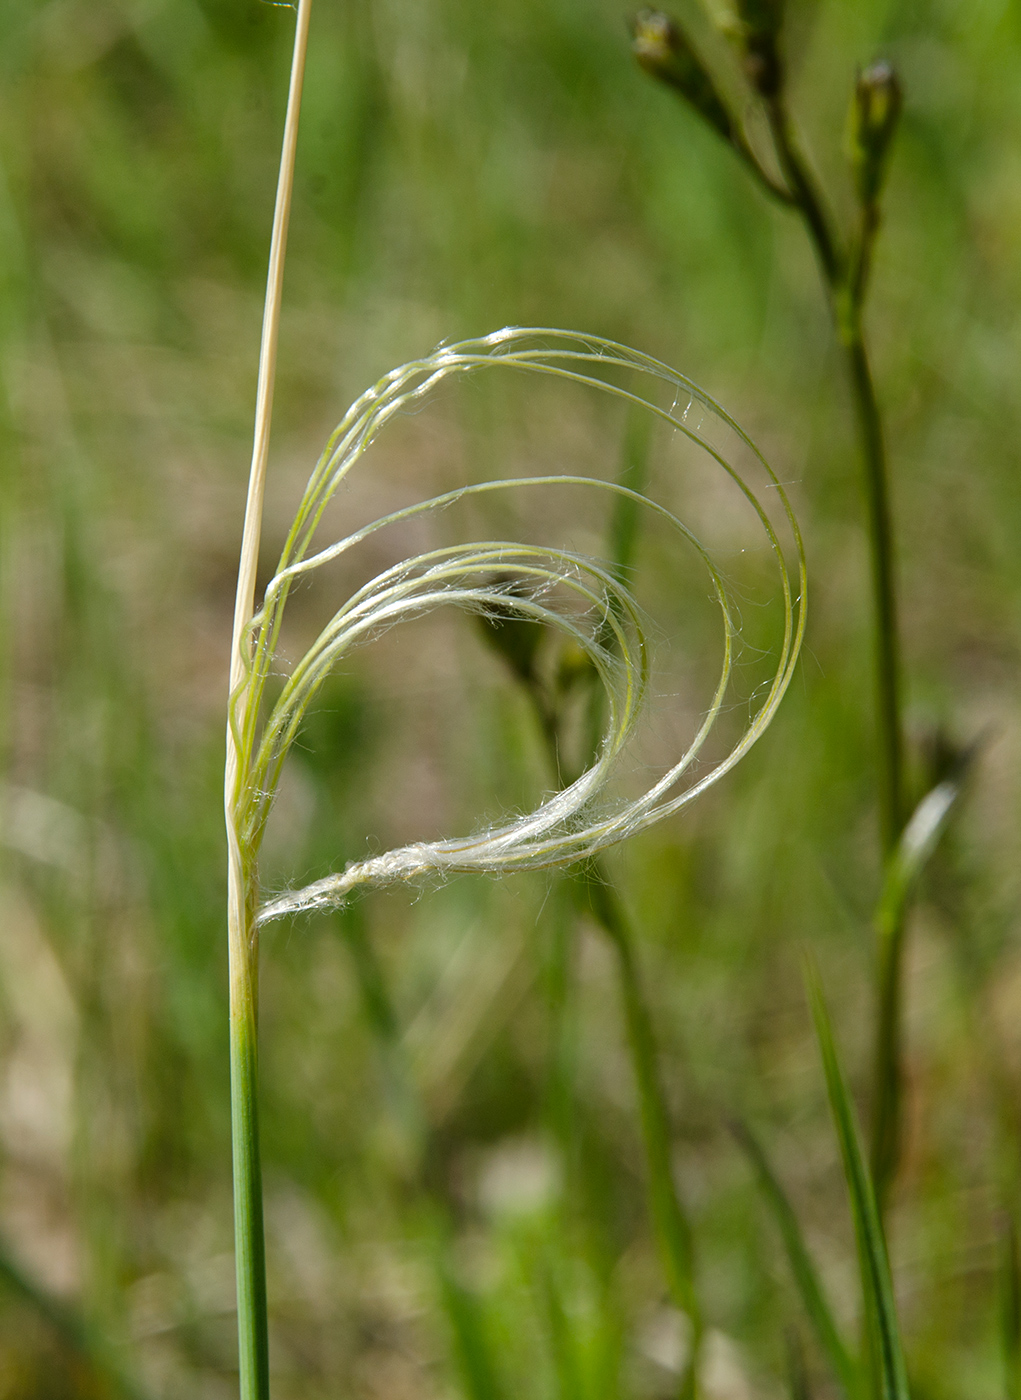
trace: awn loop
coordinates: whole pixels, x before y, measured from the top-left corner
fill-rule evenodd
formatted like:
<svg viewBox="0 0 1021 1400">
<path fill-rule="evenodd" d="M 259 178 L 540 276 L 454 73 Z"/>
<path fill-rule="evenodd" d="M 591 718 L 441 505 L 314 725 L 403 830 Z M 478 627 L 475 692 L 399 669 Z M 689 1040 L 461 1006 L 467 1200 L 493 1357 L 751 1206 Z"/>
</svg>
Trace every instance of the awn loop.
<svg viewBox="0 0 1021 1400">
<path fill-rule="evenodd" d="M 708 396 L 666 365 L 611 341 L 552 330 L 507 329 L 480 340 L 451 345 L 391 372 L 356 402 L 333 433 L 309 481 L 274 575 L 245 637 L 246 675 L 232 697 L 231 720 L 240 759 L 232 813 L 240 849 L 254 879 L 256 858 L 283 764 L 311 701 L 340 658 L 397 622 L 452 604 L 487 616 L 493 609 L 561 629 L 586 655 L 606 692 L 606 729 L 591 765 L 569 786 L 550 795 L 532 812 L 468 837 L 416 843 L 361 862 L 262 906 L 259 924 L 288 913 L 339 906 L 354 888 L 458 871 L 498 871 L 563 864 L 591 855 L 683 807 L 736 763 L 767 727 L 790 681 L 805 626 L 805 564 L 798 527 L 784 489 L 747 436 Z M 601 391 L 649 413 L 703 449 L 749 503 L 768 541 L 782 595 L 784 622 L 774 672 L 745 730 L 722 758 L 696 777 L 693 766 L 722 708 L 732 675 L 737 635 L 736 613 L 724 578 L 695 534 L 664 505 L 620 483 L 568 474 L 500 479 L 468 485 L 391 513 L 320 549 L 312 545 L 329 501 L 383 426 L 395 415 L 421 402 L 444 379 L 499 367 L 554 377 Z M 550 486 L 600 491 L 648 510 L 702 561 L 722 624 L 722 660 L 713 696 L 690 744 L 639 798 L 613 803 L 605 798 L 608 781 L 633 731 L 648 683 L 648 649 L 640 608 L 612 566 L 573 552 L 493 539 L 424 552 L 382 572 L 344 602 L 288 676 L 279 696 L 260 721 L 289 591 L 295 582 L 339 557 L 381 529 L 448 508 L 473 495 Z M 764 502 L 732 460 L 727 447 L 738 447 L 779 502 L 778 527 L 788 532 L 793 571 Z"/>
</svg>

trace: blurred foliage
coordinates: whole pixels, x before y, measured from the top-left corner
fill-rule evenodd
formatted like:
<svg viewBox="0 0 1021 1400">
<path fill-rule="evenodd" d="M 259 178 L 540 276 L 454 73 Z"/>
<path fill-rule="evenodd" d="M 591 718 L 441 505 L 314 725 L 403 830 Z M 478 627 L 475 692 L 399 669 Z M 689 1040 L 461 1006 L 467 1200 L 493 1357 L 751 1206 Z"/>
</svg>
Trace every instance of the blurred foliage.
<svg viewBox="0 0 1021 1400">
<path fill-rule="evenodd" d="M 0 8 L 0 903 L 0 1241 L 55 1315 L 0 1282 L 0 1398 L 113 1395 L 117 1369 L 149 1396 L 227 1397 L 234 1380 L 221 779 L 226 662 L 265 262 L 292 20 L 286 9 L 246 0 L 31 0 Z M 810 558 L 814 608 L 802 671 L 771 733 L 740 769 L 681 820 L 617 854 L 613 866 L 636 925 L 674 1114 L 676 1172 L 692 1218 L 707 1336 L 704 1391 L 716 1400 L 775 1394 L 798 1356 L 796 1394 L 833 1394 L 728 1115 L 756 1124 L 848 1335 L 855 1335 L 854 1246 L 798 966 L 803 943 L 815 949 L 852 1081 L 863 1083 L 877 875 L 864 548 L 850 416 L 810 255 L 798 227 L 758 192 L 717 137 L 633 66 L 622 9 L 605 1 L 317 0 L 292 232 L 266 552 L 269 569 L 303 476 L 340 411 L 381 372 L 438 342 L 508 323 L 575 326 L 635 344 L 692 374 L 748 428 L 795 491 Z M 388 893 L 265 938 L 262 1035 L 272 1338 L 277 1395 L 601 1397 L 675 1394 L 686 1344 L 683 1318 L 669 1307 L 645 1212 L 636 1108 L 609 952 L 545 876 L 495 883 L 463 879 L 421 897 Z M 1016 1383 L 1016 1269 L 1004 1266 L 1018 1202 L 1021 972 L 1018 919 L 1021 416 L 1021 12 L 1004 0 L 791 0 L 788 20 L 797 117 L 814 165 L 852 207 L 843 122 L 858 68 L 885 57 L 903 76 L 904 121 L 889 168 L 869 321 L 893 467 L 913 740 L 917 754 L 987 735 L 970 795 L 930 877 L 909 937 L 909 1150 L 891 1215 L 893 1268 L 914 1395 L 993 1397 Z M 292 767 L 267 864 L 278 882 L 423 831 L 465 830 L 477 811 L 522 804 L 542 765 L 534 714 L 468 621 L 451 649 L 482 688 L 470 713 L 399 649 L 359 663 L 324 698 Z M 683 9 L 703 56 L 740 92 L 738 65 L 706 19 Z M 388 749 L 402 735 L 429 741 L 411 780 L 400 780 Z"/>
</svg>

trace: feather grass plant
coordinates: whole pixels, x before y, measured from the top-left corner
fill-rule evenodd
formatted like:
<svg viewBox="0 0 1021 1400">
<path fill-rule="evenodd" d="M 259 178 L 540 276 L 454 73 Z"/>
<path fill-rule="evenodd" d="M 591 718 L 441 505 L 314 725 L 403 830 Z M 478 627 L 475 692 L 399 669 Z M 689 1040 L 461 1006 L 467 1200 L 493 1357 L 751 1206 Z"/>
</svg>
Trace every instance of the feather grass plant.
<svg viewBox="0 0 1021 1400">
<path fill-rule="evenodd" d="M 607 339 L 551 329 L 510 329 L 436 350 L 389 373 L 354 403 L 331 436 L 308 483 L 258 611 L 255 596 L 287 232 L 311 0 L 299 0 L 288 105 L 270 255 L 251 467 L 232 636 L 225 798 L 228 839 L 231 1071 L 239 1357 L 242 1400 L 267 1400 L 269 1393 L 267 1302 L 258 1123 L 258 955 L 260 927 L 282 916 L 342 906 L 357 890 L 475 870 L 493 873 L 585 862 L 587 899 L 620 951 L 629 1026 L 637 1069 L 654 1208 L 679 1298 L 690 1310 L 690 1246 L 670 1180 L 667 1128 L 655 1066 L 654 1042 L 633 972 L 629 935 L 595 860 L 599 852 L 684 807 L 737 763 L 768 726 L 792 677 L 805 626 L 805 560 L 796 520 L 783 487 L 747 436 L 713 400 L 667 365 Z M 481 616 L 504 614 L 557 629 L 584 654 L 604 693 L 605 728 L 591 762 L 564 787 L 549 794 L 534 811 L 467 837 L 417 843 L 347 865 L 346 869 L 260 904 L 258 856 L 284 763 L 314 697 L 340 660 L 397 623 L 450 605 Z M 498 369 L 549 377 L 605 394 L 667 426 L 714 461 L 759 519 L 777 574 L 784 619 L 772 677 L 752 706 L 749 723 L 720 759 L 698 766 L 727 698 L 740 645 L 739 613 L 727 579 L 693 531 L 666 506 L 624 483 L 565 473 L 471 483 L 400 509 L 324 546 L 317 540 L 327 507 L 380 431 L 394 417 L 423 402 L 446 380 Z M 619 569 L 570 550 L 491 540 L 430 550 L 388 568 L 345 600 L 271 700 L 268 683 L 277 658 L 285 609 L 292 587 L 381 530 L 445 510 L 473 495 L 551 487 L 596 491 L 633 508 L 648 509 L 702 563 L 719 613 L 723 653 L 718 681 L 691 742 L 638 798 L 611 800 L 606 791 L 633 734 L 650 678 L 645 620 Z M 761 480 L 753 484 L 733 460 L 739 452 L 754 464 Z"/>
</svg>

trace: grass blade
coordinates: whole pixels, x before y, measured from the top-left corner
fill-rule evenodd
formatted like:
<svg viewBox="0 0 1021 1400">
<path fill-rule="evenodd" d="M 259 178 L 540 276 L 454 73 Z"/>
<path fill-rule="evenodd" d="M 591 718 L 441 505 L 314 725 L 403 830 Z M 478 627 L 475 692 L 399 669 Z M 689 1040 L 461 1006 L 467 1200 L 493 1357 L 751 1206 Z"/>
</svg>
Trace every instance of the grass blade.
<svg viewBox="0 0 1021 1400">
<path fill-rule="evenodd" d="M 1004 1234 L 1000 1284 L 1001 1292 L 1001 1331 L 1005 1374 L 1005 1393 L 1008 1400 L 1021 1400 L 1021 1262 L 1016 1221 L 1012 1218 L 1008 1221 Z"/>
<path fill-rule="evenodd" d="M 95 1326 L 78 1310 L 56 1298 L 41 1286 L 17 1263 L 4 1245 L 0 1243 L 0 1285 L 34 1308 L 51 1327 L 65 1347 L 84 1363 L 102 1389 L 102 1394 L 117 1400 L 144 1400 L 144 1393 L 122 1370 L 111 1346 Z"/>
<path fill-rule="evenodd" d="M 886 1247 L 871 1177 L 863 1155 L 849 1093 L 841 1069 L 819 977 L 811 961 L 806 968 L 807 989 L 824 1068 L 828 1096 L 838 1138 L 858 1247 L 862 1292 L 873 1355 L 877 1393 L 884 1400 L 910 1400 L 906 1369 L 901 1345 Z"/>
<path fill-rule="evenodd" d="M 440 1263 L 440 1275 L 444 1305 L 453 1333 L 456 1354 L 459 1362 L 466 1393 L 470 1400 L 504 1400 L 503 1392 L 492 1356 L 481 1309 L 477 1300 L 453 1275 L 446 1263 Z"/>
<path fill-rule="evenodd" d="M 906 923 L 911 897 L 948 824 L 977 750 L 974 746 L 959 757 L 952 771 L 923 797 L 909 819 L 890 858 L 875 919 L 878 942 L 879 1000 L 874 1058 L 874 1096 L 871 1169 L 881 1216 L 897 1166 L 900 1152 L 903 992 L 903 969 Z"/>
<path fill-rule="evenodd" d="M 786 1341 L 788 1384 L 791 1400 L 814 1400 L 805 1363 L 801 1340 L 797 1333 L 792 1330 L 787 1333 Z"/>
<path fill-rule="evenodd" d="M 805 1243 L 797 1217 L 757 1138 L 743 1122 L 736 1122 L 732 1128 L 755 1170 L 760 1187 L 777 1224 L 800 1297 L 818 1341 L 846 1395 L 851 1398 L 859 1393 L 860 1378 L 857 1364 L 841 1336 L 815 1267 Z"/>
<path fill-rule="evenodd" d="M 577 1342 L 555 1273 L 549 1259 L 536 1249 L 531 1271 L 536 1281 L 538 1299 L 550 1341 L 556 1375 L 558 1400 L 584 1400 L 585 1392 L 579 1361 Z"/>
<path fill-rule="evenodd" d="M 689 1317 L 693 1328 L 691 1354 L 680 1387 L 681 1400 L 693 1400 L 698 1390 L 698 1369 L 703 1323 L 696 1284 L 693 1231 L 673 1176 L 670 1120 L 661 1076 L 655 1032 L 641 980 L 629 922 L 615 890 L 594 860 L 584 870 L 584 885 L 579 886 L 591 913 L 598 921 L 614 946 L 630 1056 L 637 1089 L 646 1169 L 650 1217 L 659 1246 L 673 1303 Z"/>
</svg>

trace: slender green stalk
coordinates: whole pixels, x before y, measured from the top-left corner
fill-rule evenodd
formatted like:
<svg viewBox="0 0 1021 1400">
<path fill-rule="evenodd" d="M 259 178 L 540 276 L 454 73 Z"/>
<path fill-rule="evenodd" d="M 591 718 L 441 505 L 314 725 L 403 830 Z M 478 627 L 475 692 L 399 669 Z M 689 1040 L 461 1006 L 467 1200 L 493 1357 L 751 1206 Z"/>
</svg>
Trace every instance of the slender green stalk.
<svg viewBox="0 0 1021 1400">
<path fill-rule="evenodd" d="M 909 1390 L 886 1246 L 874 1185 L 862 1154 L 854 1110 L 837 1053 L 830 1020 L 817 971 L 811 962 L 806 964 L 806 984 L 825 1075 L 830 1106 L 839 1143 L 856 1236 L 869 1357 L 876 1400 L 909 1400 Z"/>
<path fill-rule="evenodd" d="M 693 1235 L 672 1174 L 670 1121 L 659 1067 L 656 1037 L 635 954 L 632 930 L 616 891 L 594 859 L 584 867 L 579 880 L 588 909 L 606 933 L 616 954 L 629 1050 L 638 1093 L 644 1152 L 648 1177 L 650 1211 L 674 1304 L 687 1314 L 692 1324 L 692 1346 L 681 1390 L 682 1400 L 696 1395 L 697 1367 L 703 1327 L 695 1284 Z"/>
<path fill-rule="evenodd" d="M 145 1393 L 123 1372 L 113 1349 L 100 1331 L 91 1324 L 85 1316 L 65 1302 L 54 1297 L 34 1280 L 9 1254 L 5 1245 L 0 1242 L 0 1285 L 28 1303 L 53 1329 L 62 1342 L 94 1375 L 102 1394 L 122 1400 L 144 1400 Z"/>
<path fill-rule="evenodd" d="M 863 313 L 874 245 L 880 224 L 880 195 L 903 98 L 895 72 L 886 64 L 877 64 L 858 74 L 852 108 L 850 157 L 861 217 L 849 250 L 844 247 L 823 195 L 800 149 L 786 103 L 784 64 L 781 49 L 782 7 L 739 3 L 738 42 L 743 51 L 746 75 L 762 101 L 783 182 L 779 187 L 749 147 L 736 117 L 683 31 L 665 15 L 647 10 L 636 21 L 634 48 L 639 64 L 675 90 L 725 138 L 771 196 L 799 213 L 814 250 L 844 359 L 860 443 L 869 548 L 873 627 L 879 823 L 884 867 L 893 863 L 907 816 L 894 541 L 887 462 L 881 420 L 863 330 Z M 872 1162 L 880 1202 L 884 1201 L 897 1167 L 900 1132 L 902 977 L 905 909 L 901 907 L 897 924 L 880 929 L 874 1067 Z"/>
<path fill-rule="evenodd" d="M 792 202 L 804 221 L 817 254 L 826 287 L 834 296 L 840 287 L 845 273 L 845 261 L 814 179 L 795 141 L 782 93 L 778 91 L 766 104 L 766 112 L 777 155 L 793 196 Z"/>
<path fill-rule="evenodd" d="M 253 967 L 235 999 L 235 983 L 232 977 L 231 1040 L 231 1079 L 235 1233 L 240 1389 L 242 1400 L 267 1400 L 270 1394 L 264 1228 L 258 1121 L 257 1023 L 255 973 Z"/>
<path fill-rule="evenodd" d="M 770 126 L 780 163 L 814 248 L 843 353 L 860 442 L 869 546 L 872 601 L 880 838 L 884 865 L 889 866 L 895 855 L 905 820 L 904 750 L 894 543 L 887 460 L 881 420 L 863 330 L 863 310 L 873 243 L 880 223 L 875 198 L 864 204 L 857 248 L 849 260 L 841 250 L 817 186 L 795 143 L 780 92 L 766 103 Z M 873 1058 L 873 1113 L 870 1156 L 877 1197 L 883 1210 L 898 1166 L 901 1132 L 903 963 L 907 906 L 902 904 L 894 921 L 881 921 L 878 929 L 877 994 Z"/>
<path fill-rule="evenodd" d="M 894 545 L 886 453 L 881 420 L 863 333 L 862 319 L 870 251 L 878 225 L 873 205 L 871 215 L 864 219 L 857 256 L 849 262 L 840 247 L 816 184 L 795 142 L 782 98 L 779 94 L 766 105 L 778 157 L 815 250 L 844 355 L 861 447 L 870 554 L 875 658 L 880 825 L 884 861 L 890 858 L 903 826 L 903 750 L 899 671 L 898 618 L 894 570 Z"/>
<path fill-rule="evenodd" d="M 674 90 L 725 138 L 769 195 L 799 214 L 816 255 L 843 356 L 859 435 L 869 551 L 874 661 L 879 823 L 883 863 L 887 870 L 895 860 L 907 816 L 894 537 L 883 429 L 863 331 L 863 314 L 875 241 L 880 225 L 880 196 L 902 104 L 900 82 L 891 66 L 880 62 L 857 74 L 851 114 L 849 154 L 861 218 L 847 250 L 818 185 L 800 149 L 787 106 L 782 40 L 783 5 L 737 0 L 735 36 L 742 53 L 747 78 L 761 100 L 784 184 L 778 186 L 747 142 L 738 119 L 682 29 L 662 13 L 645 10 L 635 23 L 634 50 L 640 65 Z M 881 1205 L 897 1170 L 900 1138 L 902 983 L 906 906 L 901 907 L 895 927 L 886 923 L 879 931 L 873 1081 L 872 1168 Z"/>
<path fill-rule="evenodd" d="M 944 832 L 961 792 L 973 756 L 969 753 L 961 756 L 954 770 L 924 796 L 909 819 L 888 862 L 882 895 L 877 909 L 875 922 L 878 942 L 880 1000 L 877 1010 L 871 1169 L 879 1206 L 882 1213 L 896 1165 L 899 1147 L 901 1076 L 901 1017 L 903 958 L 906 914 L 914 887 Z"/>
<path fill-rule="evenodd" d="M 755 1171 L 761 1189 L 778 1227 L 799 1294 L 822 1351 L 827 1358 L 847 1400 L 856 1400 L 860 1390 L 857 1364 L 843 1340 L 832 1309 L 808 1249 L 796 1214 L 757 1137 L 744 1122 L 736 1122 L 732 1127 Z M 799 1345 L 791 1361 L 802 1360 Z M 798 1389 L 793 1383 L 796 1366 L 792 1372 L 792 1389 Z"/>
<path fill-rule="evenodd" d="M 671 1160 L 671 1135 L 668 1109 L 659 1068 L 656 1038 L 637 963 L 632 932 L 617 892 L 594 861 L 584 872 L 583 887 L 588 908 L 608 936 L 616 953 L 628 1041 L 638 1092 L 653 1221 L 660 1240 L 672 1296 L 677 1305 L 687 1312 L 699 1329 L 699 1309 L 694 1286 L 694 1254 L 691 1227 L 676 1190 Z"/>
<path fill-rule="evenodd" d="M 843 343 L 861 442 L 869 538 L 874 620 L 877 730 L 880 753 L 879 769 L 881 838 L 884 857 L 889 858 L 900 836 L 905 817 L 901 686 L 893 534 L 887 461 L 881 419 L 862 331 L 860 303 L 854 305 L 844 333 Z"/>
<path fill-rule="evenodd" d="M 903 972 L 906 911 L 902 910 L 896 919 L 885 923 L 881 919 L 878 929 L 878 1001 L 874 1031 L 873 1094 L 870 1151 L 870 1165 L 880 1212 L 884 1214 L 899 1158 L 901 1141 Z"/>
<path fill-rule="evenodd" d="M 1021 1262 L 1016 1221 L 1009 1217 L 1006 1226 L 1000 1274 L 1001 1334 L 1004 1367 L 1005 1393 L 1006 1400 L 1019 1400 L 1021 1396 Z"/>
<path fill-rule="evenodd" d="M 882 849 L 887 865 L 892 861 L 904 823 L 903 741 L 901 715 L 899 647 L 894 570 L 894 551 L 887 468 L 881 421 L 862 332 L 860 290 L 848 317 L 843 342 L 862 445 L 866 506 L 868 514 L 876 658 L 875 671 Z M 894 919 L 877 919 L 877 997 L 873 1057 L 873 1101 L 870 1152 L 872 1173 L 881 1214 L 884 1210 L 900 1158 L 903 1072 L 902 1067 L 903 972 L 907 907 L 904 903 Z"/>
<path fill-rule="evenodd" d="M 228 915 L 231 1090 L 240 1400 L 268 1400 L 270 1392 L 264 1232 L 258 1122 L 258 943 L 255 922 L 257 895 L 254 857 L 243 849 L 236 821 L 237 803 L 249 757 L 238 749 L 238 731 L 245 728 L 249 705 L 246 630 L 253 614 L 271 421 L 284 266 L 311 0 L 299 0 L 287 111 L 273 225 L 259 367 L 253 450 L 237 586 L 230 666 L 231 717 L 226 736 L 225 799 L 228 846 Z"/>
<path fill-rule="evenodd" d="M 475 1297 L 456 1279 L 444 1254 L 439 1261 L 440 1279 L 445 1309 L 453 1332 L 463 1383 L 469 1400 L 503 1400 L 505 1393 L 495 1366 L 481 1310 Z"/>
<path fill-rule="evenodd" d="M 580 867 L 573 880 L 578 908 L 593 917 L 606 934 L 615 952 L 631 1065 L 637 1087 L 651 1221 L 658 1242 L 672 1300 L 692 1321 L 691 1351 L 682 1379 L 681 1400 L 692 1400 L 697 1392 L 697 1373 L 703 1326 L 695 1281 L 693 1233 L 672 1173 L 670 1117 L 660 1071 L 656 1036 L 637 961 L 632 932 L 626 912 L 598 856 L 593 856 Z M 534 670 L 514 667 L 515 675 L 530 699 L 551 770 L 561 782 L 565 781 L 562 718 L 555 701 L 551 700 Z"/>
</svg>

